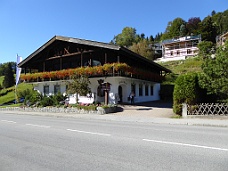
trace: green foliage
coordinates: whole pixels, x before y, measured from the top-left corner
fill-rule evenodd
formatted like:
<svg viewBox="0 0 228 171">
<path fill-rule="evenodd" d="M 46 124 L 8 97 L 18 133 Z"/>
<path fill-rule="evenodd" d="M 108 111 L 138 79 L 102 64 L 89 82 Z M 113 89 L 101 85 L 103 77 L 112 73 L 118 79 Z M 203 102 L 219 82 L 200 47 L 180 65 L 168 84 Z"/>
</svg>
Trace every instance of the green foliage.
<svg viewBox="0 0 228 171">
<path fill-rule="evenodd" d="M 7 67 L 5 68 L 4 77 L 5 75 L 3 82 L 3 86 L 4 88 L 8 88 L 14 85 L 15 83 L 14 76 L 14 72 L 13 74 L 11 63 L 8 63 Z"/>
<path fill-rule="evenodd" d="M 74 107 L 75 107 L 81 110 L 82 109 L 88 111 L 96 111 L 97 106 L 93 104 L 83 105 L 79 104 L 75 104 L 71 106 Z"/>
<path fill-rule="evenodd" d="M 3 104 L 10 102 L 14 100 L 15 100 L 15 88 L 14 86 L 7 89 L 8 93 L 2 96 L 0 96 L 0 105 Z M 33 89 L 33 86 L 30 84 L 22 83 L 18 85 L 17 88 L 17 92 L 20 91 L 22 91 L 26 89 Z"/>
<path fill-rule="evenodd" d="M 163 83 L 162 81 L 162 85 L 174 85 L 176 78 L 177 80 L 178 75 L 173 73 L 171 73 L 167 74 L 164 78 Z"/>
<path fill-rule="evenodd" d="M 181 18 L 178 18 L 174 19 L 175 20 L 169 22 L 167 26 L 164 34 L 163 34 L 161 39 L 163 40 L 170 39 L 175 38 L 173 37 L 178 37 L 182 34 L 181 31 L 181 26 L 184 26 L 185 28 L 186 22 Z M 183 31 L 185 32 L 184 36 L 186 33 L 186 31 L 182 30 Z"/>
<path fill-rule="evenodd" d="M 186 25 L 186 26 L 188 33 L 186 34 L 190 35 L 192 34 L 195 35 L 199 35 L 200 33 L 200 23 L 201 21 L 199 17 L 193 17 L 189 19 Z"/>
<path fill-rule="evenodd" d="M 0 90 L 0 96 L 3 96 L 10 92 L 14 90 L 15 89 L 9 88 L 8 89 L 4 89 Z"/>
<path fill-rule="evenodd" d="M 182 103 L 193 104 L 199 101 L 199 91 L 200 89 L 198 85 L 198 75 L 195 73 L 187 73 L 189 74 L 180 75 L 176 80 L 174 88 L 173 97 L 173 107 L 174 113 L 179 114 L 181 114 L 182 108 Z"/>
<path fill-rule="evenodd" d="M 54 104 L 52 97 L 49 97 L 45 95 L 43 97 L 42 95 L 39 105 L 42 107 L 51 106 L 55 105 Z"/>
<path fill-rule="evenodd" d="M 137 43 L 133 43 L 133 44 L 129 49 L 138 54 L 150 60 L 153 60 L 154 58 L 154 51 L 153 53 L 152 49 L 148 48 L 150 43 L 148 40 L 144 39 L 143 39 Z"/>
<path fill-rule="evenodd" d="M 203 60 L 197 57 L 193 58 L 190 58 L 185 60 L 177 61 L 171 61 L 163 63 L 158 63 L 161 65 L 171 70 L 174 74 L 173 76 L 183 74 L 190 72 L 202 72 L 201 66 L 203 61 Z M 164 78 L 169 77 L 170 77 L 170 75 L 168 75 Z M 173 77 L 174 79 L 175 81 L 175 77 Z M 169 80 L 172 78 L 168 79 L 170 78 L 167 79 Z"/>
<path fill-rule="evenodd" d="M 51 106 L 58 106 L 63 105 L 66 98 L 67 97 L 61 94 L 62 93 L 57 93 L 57 94 L 50 96 L 43 95 L 39 95 L 40 98 L 39 103 L 38 105 L 42 107 Z"/>
<path fill-rule="evenodd" d="M 11 68 L 13 73 L 15 73 L 16 66 L 16 62 L 8 62 L 6 63 L 0 64 L 0 76 L 4 76 L 5 75 L 5 71 L 8 66 L 9 63 L 12 67 L 13 68 Z"/>
<path fill-rule="evenodd" d="M 2 85 L 4 78 L 4 76 L 0 76 L 0 84 Z"/>
<path fill-rule="evenodd" d="M 161 40 L 161 38 L 163 34 L 161 31 L 161 33 L 157 33 L 154 39 L 154 42 L 160 42 Z"/>
<path fill-rule="evenodd" d="M 91 92 L 91 89 L 89 87 L 90 82 L 87 76 L 80 75 L 82 76 L 75 76 L 72 82 L 68 82 L 68 86 L 67 93 L 72 94 L 77 94 L 76 99 L 77 103 L 78 101 L 78 95 L 84 96 Z"/>
<path fill-rule="evenodd" d="M 198 54 L 202 59 L 206 59 L 206 58 L 210 57 L 211 53 L 212 53 L 212 49 L 214 46 L 214 44 L 210 41 L 201 41 L 198 45 L 197 47 L 199 48 L 199 54 Z"/>
<path fill-rule="evenodd" d="M 213 23 L 216 28 L 217 32 L 217 34 L 222 34 L 228 31 L 228 10 L 223 11 L 225 12 L 220 12 L 213 15 L 212 17 Z"/>
<path fill-rule="evenodd" d="M 24 104 L 28 105 L 32 105 L 36 103 L 36 102 L 40 100 L 39 96 L 41 95 L 36 91 L 32 89 L 24 89 L 26 90 L 18 91 L 18 99 L 23 98 L 24 98 Z"/>
<path fill-rule="evenodd" d="M 136 29 L 131 27 L 125 27 L 122 31 L 122 33 L 117 35 L 118 36 L 115 36 L 113 41 L 115 45 L 116 44 L 120 46 L 124 46 L 128 47 L 131 46 L 136 39 Z"/>
<path fill-rule="evenodd" d="M 205 60 L 202 66 L 203 73 L 200 78 L 200 85 L 204 88 L 206 88 L 209 94 L 216 94 L 219 98 L 219 100 L 228 102 L 228 41 L 226 41 L 224 45 L 225 46 L 221 46 L 216 50 L 215 57 L 216 58 L 209 58 Z"/>
<path fill-rule="evenodd" d="M 210 41 L 214 43 L 216 42 L 216 28 L 213 23 L 212 18 L 213 17 L 209 16 L 205 18 L 200 24 L 200 33 L 203 41 Z"/>
</svg>

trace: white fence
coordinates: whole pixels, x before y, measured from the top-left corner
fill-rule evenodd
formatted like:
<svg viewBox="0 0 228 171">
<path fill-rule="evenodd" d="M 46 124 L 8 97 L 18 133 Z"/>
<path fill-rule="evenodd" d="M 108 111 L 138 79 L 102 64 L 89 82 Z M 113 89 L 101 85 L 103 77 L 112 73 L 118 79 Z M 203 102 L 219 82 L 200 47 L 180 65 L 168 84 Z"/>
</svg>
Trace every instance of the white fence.
<svg viewBox="0 0 228 171">
<path fill-rule="evenodd" d="M 200 103 L 202 104 L 190 105 L 182 105 L 187 107 L 187 115 L 228 115 L 228 104 L 226 103 Z"/>
</svg>

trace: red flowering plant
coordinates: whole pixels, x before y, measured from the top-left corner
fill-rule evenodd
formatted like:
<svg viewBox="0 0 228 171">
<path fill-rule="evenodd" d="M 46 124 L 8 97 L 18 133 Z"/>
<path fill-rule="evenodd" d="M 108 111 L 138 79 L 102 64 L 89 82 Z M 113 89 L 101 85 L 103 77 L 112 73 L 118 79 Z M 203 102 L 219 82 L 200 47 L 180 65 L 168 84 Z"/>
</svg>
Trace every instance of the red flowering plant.
<svg viewBox="0 0 228 171">
<path fill-rule="evenodd" d="M 87 67 L 83 69 L 85 70 L 84 71 L 87 76 L 90 76 L 95 74 L 96 72 L 95 68 L 93 67 Z"/>
<path fill-rule="evenodd" d="M 23 81 L 29 82 L 31 79 L 31 74 L 27 73 L 29 74 L 21 74 L 20 79 Z"/>
<path fill-rule="evenodd" d="M 66 79 L 70 78 L 68 79 L 72 78 L 73 74 L 74 76 L 75 70 L 76 69 L 67 69 L 66 71 L 67 77 Z"/>
<path fill-rule="evenodd" d="M 95 71 L 94 74 L 97 75 L 103 75 L 103 66 L 96 66 L 94 67 L 93 67 Z"/>
<path fill-rule="evenodd" d="M 125 63 L 114 63 L 113 65 L 115 72 L 116 72 L 121 75 L 123 74 L 126 75 L 131 75 L 131 67 Z"/>
<path fill-rule="evenodd" d="M 51 78 L 51 73 L 49 72 L 42 72 L 41 76 L 42 80 L 50 80 Z"/>
<path fill-rule="evenodd" d="M 55 72 L 56 74 L 56 78 L 59 80 L 65 79 L 65 78 L 67 74 L 68 73 L 64 70 L 60 70 Z"/>
<path fill-rule="evenodd" d="M 106 73 L 107 74 L 112 74 L 113 72 L 114 62 L 113 64 L 109 63 L 107 63 L 103 65 L 103 69 Z"/>
<path fill-rule="evenodd" d="M 125 63 L 115 63 L 113 64 L 115 71 L 125 71 L 129 70 L 130 66 Z"/>
<path fill-rule="evenodd" d="M 81 75 L 94 76 L 102 76 L 105 74 L 113 74 L 113 72 L 120 74 L 118 75 L 123 75 L 138 78 L 148 79 L 156 81 L 161 81 L 162 77 L 158 74 L 157 74 L 140 69 L 133 67 L 131 67 L 125 63 L 108 63 L 101 66 L 87 67 L 83 67 L 71 69 L 61 70 L 60 71 L 44 72 L 29 74 L 31 73 L 25 74 L 21 74 L 21 80 L 29 82 L 33 81 L 48 80 L 52 80 L 61 79 L 59 80 L 66 79 L 72 79 L 73 77 L 77 77 Z"/>
</svg>

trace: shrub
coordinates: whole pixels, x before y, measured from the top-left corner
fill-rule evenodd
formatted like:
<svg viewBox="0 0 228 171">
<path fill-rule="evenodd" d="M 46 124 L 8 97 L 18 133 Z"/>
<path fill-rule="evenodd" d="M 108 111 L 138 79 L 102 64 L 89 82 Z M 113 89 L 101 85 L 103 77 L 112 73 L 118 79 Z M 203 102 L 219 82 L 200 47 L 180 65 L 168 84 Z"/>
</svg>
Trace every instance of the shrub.
<svg viewBox="0 0 228 171">
<path fill-rule="evenodd" d="M 44 95 L 41 100 L 40 102 L 40 106 L 44 107 L 49 106 L 53 106 L 54 103 L 52 97 L 47 97 L 49 96 Z"/>
<path fill-rule="evenodd" d="M 198 75 L 195 73 L 190 73 L 182 75 L 181 75 L 176 79 L 174 88 L 173 97 L 173 112 L 180 115 L 182 111 L 182 103 L 193 104 L 194 104 L 199 101 L 200 97 L 200 89 L 198 83 Z"/>
<path fill-rule="evenodd" d="M 37 101 L 41 100 L 40 99 L 40 95 L 37 91 L 29 89 L 24 89 L 26 90 L 20 91 L 18 93 L 18 99 L 23 98 L 24 100 L 24 104 L 28 105 L 29 106 L 34 104 L 38 102 Z"/>
</svg>

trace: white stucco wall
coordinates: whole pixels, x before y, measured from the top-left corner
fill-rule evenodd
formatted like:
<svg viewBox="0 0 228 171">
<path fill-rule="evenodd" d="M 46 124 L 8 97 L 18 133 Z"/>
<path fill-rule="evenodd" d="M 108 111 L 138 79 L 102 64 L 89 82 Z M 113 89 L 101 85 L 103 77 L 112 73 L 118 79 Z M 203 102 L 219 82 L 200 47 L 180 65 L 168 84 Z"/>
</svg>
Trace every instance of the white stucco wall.
<svg viewBox="0 0 228 171">
<path fill-rule="evenodd" d="M 129 103 L 128 98 L 131 92 L 131 84 L 135 84 L 135 103 L 136 103 L 159 100 L 160 83 L 158 83 L 142 80 L 124 77 L 97 77 L 95 78 L 90 78 L 90 86 L 92 94 L 92 97 L 79 96 L 79 102 L 84 103 L 92 103 L 93 101 L 100 102 L 104 102 L 104 97 L 99 97 L 97 94 L 97 89 L 99 85 L 97 80 L 102 79 L 106 82 L 107 82 L 111 83 L 109 95 L 109 103 L 112 104 L 117 104 L 120 99 L 118 93 L 118 89 L 120 85 L 122 88 L 122 102 L 125 103 Z M 46 81 L 48 82 L 44 82 L 34 83 L 34 89 L 43 94 L 44 85 L 48 85 L 49 87 L 49 95 L 55 94 L 54 93 L 54 85 L 58 84 L 59 86 L 60 84 L 60 90 L 62 94 L 66 92 L 66 82 L 64 81 Z M 76 103 L 76 95 L 74 95 L 69 98 L 69 103 Z M 143 95 L 139 96 L 139 84 L 143 85 L 142 86 L 142 94 Z M 145 92 L 145 85 L 148 85 L 148 94 L 146 97 Z M 152 85 L 153 87 L 153 95 L 151 95 L 151 89 L 150 91 Z"/>
</svg>

